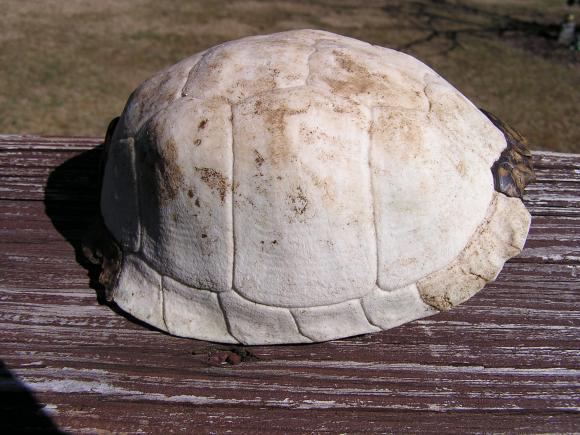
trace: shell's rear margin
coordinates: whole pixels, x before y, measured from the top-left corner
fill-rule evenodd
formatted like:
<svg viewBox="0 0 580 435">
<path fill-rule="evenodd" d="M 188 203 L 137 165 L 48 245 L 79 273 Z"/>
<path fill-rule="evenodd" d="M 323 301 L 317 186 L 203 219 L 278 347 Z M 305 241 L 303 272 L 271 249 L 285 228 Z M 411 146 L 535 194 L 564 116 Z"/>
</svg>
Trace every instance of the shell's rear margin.
<svg viewBox="0 0 580 435">
<path fill-rule="evenodd" d="M 422 299 L 431 306 L 439 310 L 447 310 L 469 299 L 489 282 L 495 280 L 507 259 L 519 254 L 523 248 L 529 229 L 531 221 L 531 216 L 520 199 L 508 197 L 501 193 L 495 193 L 484 221 L 476 230 L 474 234 L 464 249 L 452 263 L 442 270 L 433 273 L 418 281 L 417 285 Z"/>
</svg>

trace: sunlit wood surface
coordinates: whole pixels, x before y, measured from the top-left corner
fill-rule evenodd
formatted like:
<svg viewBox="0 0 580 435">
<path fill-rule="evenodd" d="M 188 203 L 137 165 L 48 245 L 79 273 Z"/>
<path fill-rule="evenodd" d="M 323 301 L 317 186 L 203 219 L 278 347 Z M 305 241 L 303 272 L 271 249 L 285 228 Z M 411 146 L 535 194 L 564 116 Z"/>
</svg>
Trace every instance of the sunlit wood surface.
<svg viewBox="0 0 580 435">
<path fill-rule="evenodd" d="M 497 281 L 466 303 L 452 311 L 380 333 L 313 345 L 249 347 L 255 358 L 238 364 L 220 363 L 232 355 L 228 346 L 172 337 L 138 323 L 103 304 L 95 285 L 95 269 L 87 269 L 80 253 L 79 240 L 98 208 L 99 139 L 0 136 L 0 359 L 0 426 L 5 434 L 32 429 L 49 432 L 206 433 L 286 433 L 435 432 L 440 433 L 501 432 L 580 432 L 580 155 L 535 153 L 538 181 L 527 189 L 525 201 L 534 218 L 524 253 L 507 263 Z"/>
</svg>

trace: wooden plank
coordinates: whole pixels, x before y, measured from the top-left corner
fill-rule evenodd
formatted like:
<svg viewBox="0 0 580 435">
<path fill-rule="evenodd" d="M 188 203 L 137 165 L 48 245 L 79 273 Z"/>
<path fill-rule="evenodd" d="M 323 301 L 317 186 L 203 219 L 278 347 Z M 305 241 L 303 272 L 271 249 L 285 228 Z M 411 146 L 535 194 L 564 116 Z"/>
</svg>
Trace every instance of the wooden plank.
<svg viewBox="0 0 580 435">
<path fill-rule="evenodd" d="M 267 433 L 458 432 L 577 432 L 580 412 L 580 305 L 580 156 L 537 152 L 538 182 L 528 192 L 526 199 L 534 218 L 524 253 L 507 263 L 497 281 L 457 309 L 384 332 L 319 344 L 295 346 L 258 346 L 251 349 L 258 359 L 233 366 L 219 364 L 219 355 L 230 347 L 168 336 L 98 302 L 94 268 L 88 272 L 79 254 L 79 241 L 97 210 L 98 139 L 83 139 L 0 136 L 0 356 L 10 371 L 4 370 L 0 391 L 15 410 L 3 424 L 16 432 L 25 427 L 46 430 L 57 427 L 73 432 L 113 431 L 165 433 L 185 430 L 191 433 Z M 39 415 L 39 403 L 47 404 Z"/>
</svg>

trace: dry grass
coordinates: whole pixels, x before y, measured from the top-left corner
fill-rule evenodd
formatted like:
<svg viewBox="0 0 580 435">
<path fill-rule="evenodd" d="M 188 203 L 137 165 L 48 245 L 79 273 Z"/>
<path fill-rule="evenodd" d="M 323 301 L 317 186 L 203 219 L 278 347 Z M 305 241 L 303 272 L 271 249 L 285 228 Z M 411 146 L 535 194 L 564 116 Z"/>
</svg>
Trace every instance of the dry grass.
<svg viewBox="0 0 580 435">
<path fill-rule="evenodd" d="M 101 136 L 109 120 L 119 114 L 131 90 L 157 70 L 195 52 L 223 41 L 249 35 L 298 28 L 320 28 L 410 52 L 432 66 L 477 104 L 494 112 L 527 135 L 535 149 L 580 152 L 580 125 L 577 114 L 580 84 L 579 55 L 557 47 L 553 40 L 554 26 L 566 12 L 565 1 L 501 0 L 425 1 L 386 0 L 252 1 L 207 1 L 175 0 L 164 2 L 149 0 L 60 0 L 29 1 L 17 0 L 0 0 L 2 13 L 0 24 L 0 132 Z M 500 36 L 497 30 L 520 26 Z"/>
</svg>

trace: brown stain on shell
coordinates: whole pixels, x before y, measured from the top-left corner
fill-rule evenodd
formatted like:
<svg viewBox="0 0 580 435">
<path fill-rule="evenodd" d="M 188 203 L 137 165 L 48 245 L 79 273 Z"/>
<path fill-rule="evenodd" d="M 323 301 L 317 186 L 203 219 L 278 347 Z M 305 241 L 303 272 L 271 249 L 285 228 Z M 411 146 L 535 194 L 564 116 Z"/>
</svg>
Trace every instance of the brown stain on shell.
<svg viewBox="0 0 580 435">
<path fill-rule="evenodd" d="M 223 204 L 225 197 L 231 186 L 226 177 L 222 174 L 214 169 L 210 168 L 200 168 L 196 167 L 195 169 L 200 175 L 201 180 L 209 187 L 213 190 L 217 192 Z"/>
<path fill-rule="evenodd" d="M 302 215 L 306 212 L 309 204 L 309 201 L 304 192 L 301 186 L 298 186 L 293 194 L 289 194 L 288 197 L 293 211 L 297 216 Z"/>
<path fill-rule="evenodd" d="M 178 163 L 178 154 L 177 145 L 174 139 L 172 138 L 165 142 L 164 146 L 161 147 L 161 158 L 157 163 L 157 169 L 159 176 L 160 186 L 160 193 L 163 198 L 172 200 L 176 197 L 182 186 L 184 181 L 184 176 L 180 166 Z"/>
<path fill-rule="evenodd" d="M 339 67 L 343 70 L 347 72 L 349 76 L 348 80 L 341 80 L 327 77 L 326 81 L 334 93 L 345 95 L 361 94 L 370 93 L 376 89 L 378 83 L 388 83 L 389 79 L 386 75 L 373 73 L 369 72 L 368 69 L 346 54 L 337 50 L 333 50 L 333 54 Z"/>
<path fill-rule="evenodd" d="M 171 138 L 162 143 L 157 140 L 159 136 L 155 128 L 147 130 L 145 134 L 146 139 L 139 150 L 139 161 L 148 169 L 145 171 L 147 182 L 151 189 L 156 189 L 160 203 L 166 202 L 175 198 L 182 188 L 184 183 L 184 176 L 178 161 L 178 151 L 175 139 Z"/>
<path fill-rule="evenodd" d="M 285 137 L 286 131 L 285 125 L 286 121 L 285 118 L 290 116 L 307 113 L 311 106 L 311 103 L 297 109 L 289 107 L 284 103 L 275 102 L 271 103 L 259 99 L 254 102 L 253 113 L 264 118 L 264 124 L 267 130 L 271 134 L 271 139 L 265 156 L 259 155 L 265 160 L 267 159 L 269 164 L 276 166 L 284 166 L 291 162 L 295 162 L 298 158 L 287 142 Z M 256 157 L 255 161 L 259 168 L 263 162 Z"/>
<path fill-rule="evenodd" d="M 261 154 L 256 150 L 254 150 L 255 158 L 254 160 L 258 168 L 262 166 L 265 161 L 265 160 Z"/>
</svg>

